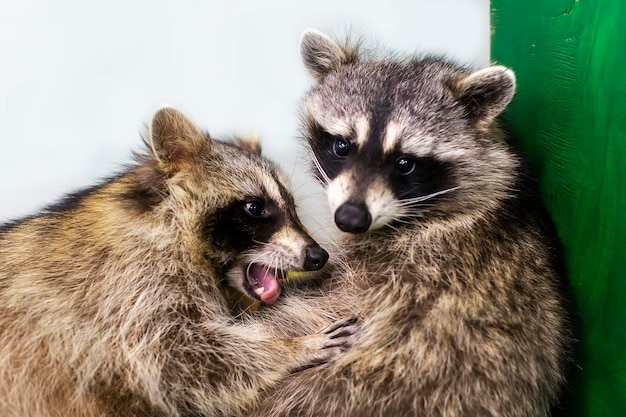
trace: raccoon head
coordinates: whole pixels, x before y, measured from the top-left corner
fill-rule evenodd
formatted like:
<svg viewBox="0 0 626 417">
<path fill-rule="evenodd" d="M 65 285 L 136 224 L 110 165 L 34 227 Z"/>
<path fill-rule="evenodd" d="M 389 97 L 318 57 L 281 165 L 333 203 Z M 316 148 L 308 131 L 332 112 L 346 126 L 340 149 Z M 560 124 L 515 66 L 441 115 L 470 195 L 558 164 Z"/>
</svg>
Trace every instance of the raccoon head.
<svg viewBox="0 0 626 417">
<path fill-rule="evenodd" d="M 357 234 L 387 227 L 396 228 L 406 224 L 421 225 L 444 218 L 465 221 L 482 216 L 508 195 L 514 176 L 517 160 L 503 141 L 495 120 L 512 99 L 515 87 L 514 72 L 499 65 L 475 71 L 456 65 L 444 59 L 430 57 L 401 59 L 391 56 L 377 57 L 361 53 L 357 46 L 340 45 L 320 32 L 309 30 L 301 38 L 301 53 L 304 64 L 316 82 L 305 98 L 301 110 L 302 131 L 314 164 L 313 168 L 325 188 L 336 225 L 343 231 Z"/>
<path fill-rule="evenodd" d="M 277 166 L 261 156 L 258 141 L 242 140 L 230 143 L 214 140 L 178 111 L 170 108 L 163 108 L 156 113 L 150 126 L 150 147 L 152 155 L 144 166 L 150 166 L 163 183 L 160 200 L 150 211 L 174 227 L 184 244 L 190 262 L 198 269 L 213 268 L 223 275 L 223 280 L 249 298 L 269 303 L 275 302 L 280 294 L 280 280 L 286 271 L 317 271 L 325 265 L 329 255 L 307 233 L 297 217 L 293 198 L 287 187 L 287 182 Z"/>
</svg>

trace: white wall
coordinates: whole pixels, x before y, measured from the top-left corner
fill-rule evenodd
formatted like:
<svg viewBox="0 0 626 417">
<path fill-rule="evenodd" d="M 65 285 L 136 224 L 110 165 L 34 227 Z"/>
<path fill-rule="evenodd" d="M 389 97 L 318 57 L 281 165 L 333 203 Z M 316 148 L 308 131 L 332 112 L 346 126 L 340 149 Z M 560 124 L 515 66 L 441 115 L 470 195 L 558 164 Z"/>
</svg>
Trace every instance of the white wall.
<svg viewBox="0 0 626 417">
<path fill-rule="evenodd" d="M 312 190 L 302 159 L 298 157 L 296 105 L 311 82 L 300 62 L 298 44 L 302 30 L 312 27 L 340 36 L 349 31 L 371 38 L 383 46 L 402 52 L 429 51 L 446 54 L 463 62 L 485 65 L 489 62 L 489 0 L 367 0 L 267 1 L 113 0 L 94 2 L 78 0 L 0 0 L 0 222 L 32 213 L 70 191 L 88 185 L 119 170 L 141 144 L 139 133 L 157 108 L 168 103 L 181 109 L 215 137 L 258 132 L 267 156 L 278 161 L 292 177 L 301 209 L 313 205 Z"/>
</svg>

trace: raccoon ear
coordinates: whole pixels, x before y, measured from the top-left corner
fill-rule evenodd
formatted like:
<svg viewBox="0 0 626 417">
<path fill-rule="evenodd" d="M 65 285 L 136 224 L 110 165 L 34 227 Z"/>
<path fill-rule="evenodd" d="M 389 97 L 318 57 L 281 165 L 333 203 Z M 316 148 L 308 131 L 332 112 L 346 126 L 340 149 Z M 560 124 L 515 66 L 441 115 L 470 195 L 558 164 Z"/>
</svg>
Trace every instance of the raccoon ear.
<svg viewBox="0 0 626 417">
<path fill-rule="evenodd" d="M 476 71 L 459 81 L 455 86 L 457 99 L 464 104 L 473 118 L 478 122 L 488 124 L 494 119 L 503 111 L 513 98 L 515 91 L 516 79 L 512 70 L 502 66 L 493 66 Z"/>
<path fill-rule="evenodd" d="M 157 111 L 152 120 L 150 128 L 150 142 L 153 155 L 163 169 L 168 172 L 177 172 L 193 164 L 203 152 L 208 152 L 210 148 L 210 140 L 198 127 L 181 112 L 172 108 L 166 107 Z"/>
<path fill-rule="evenodd" d="M 337 43 L 327 35 L 314 29 L 308 29 L 303 33 L 300 43 L 300 50 L 302 59 L 305 66 L 313 78 L 319 82 L 332 70 L 336 68 L 346 61 L 347 57 L 346 51 Z"/>
<path fill-rule="evenodd" d="M 248 136 L 237 138 L 234 142 L 237 146 L 252 153 L 260 155 L 262 153 L 262 149 L 259 138 L 256 134 Z"/>
</svg>

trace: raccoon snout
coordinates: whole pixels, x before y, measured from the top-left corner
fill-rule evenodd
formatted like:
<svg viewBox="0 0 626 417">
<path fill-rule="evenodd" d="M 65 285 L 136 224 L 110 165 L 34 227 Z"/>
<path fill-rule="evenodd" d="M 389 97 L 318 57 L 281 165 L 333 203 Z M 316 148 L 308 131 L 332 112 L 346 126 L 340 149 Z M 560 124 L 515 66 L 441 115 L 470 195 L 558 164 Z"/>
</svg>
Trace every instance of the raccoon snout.
<svg viewBox="0 0 626 417">
<path fill-rule="evenodd" d="M 307 246 L 305 250 L 305 260 L 303 266 L 305 270 L 310 271 L 316 271 L 321 269 L 326 263 L 329 257 L 329 253 L 317 244 L 312 244 Z"/>
<path fill-rule="evenodd" d="M 370 227 L 372 220 L 371 214 L 364 203 L 354 204 L 355 203 L 346 202 L 336 209 L 334 218 L 337 226 L 340 230 L 350 233 L 357 234 L 366 232 Z"/>
</svg>

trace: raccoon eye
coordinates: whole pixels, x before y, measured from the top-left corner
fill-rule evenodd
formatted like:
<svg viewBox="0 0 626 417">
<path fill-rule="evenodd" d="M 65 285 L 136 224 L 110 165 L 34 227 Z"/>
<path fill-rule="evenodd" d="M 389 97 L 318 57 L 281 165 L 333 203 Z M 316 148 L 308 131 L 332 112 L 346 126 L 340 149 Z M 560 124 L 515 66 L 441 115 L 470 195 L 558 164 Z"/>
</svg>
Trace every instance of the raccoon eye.
<svg viewBox="0 0 626 417">
<path fill-rule="evenodd" d="M 340 137 L 336 137 L 333 146 L 333 151 L 336 156 L 342 158 L 346 157 L 348 154 L 350 149 L 350 145 L 347 141 Z"/>
<path fill-rule="evenodd" d="M 266 211 L 262 202 L 255 200 L 251 201 L 249 201 L 244 204 L 244 208 L 247 214 L 253 217 L 263 217 L 267 216 L 267 211 Z"/>
<path fill-rule="evenodd" d="M 395 163 L 395 167 L 396 171 L 403 175 L 409 175 L 414 171 L 416 166 L 416 162 L 411 158 L 405 155 L 398 158 Z"/>
</svg>

